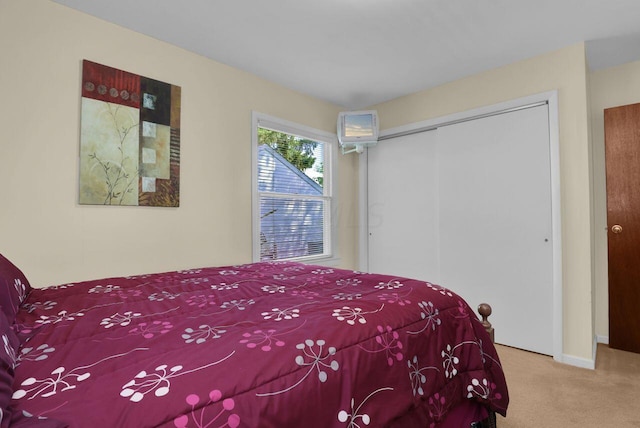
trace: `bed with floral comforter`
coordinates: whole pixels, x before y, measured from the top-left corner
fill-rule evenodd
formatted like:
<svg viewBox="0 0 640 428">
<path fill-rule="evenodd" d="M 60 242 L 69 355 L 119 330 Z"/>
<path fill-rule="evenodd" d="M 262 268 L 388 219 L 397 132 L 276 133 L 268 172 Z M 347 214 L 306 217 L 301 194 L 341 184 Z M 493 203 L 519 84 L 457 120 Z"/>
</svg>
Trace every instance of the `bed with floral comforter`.
<svg viewBox="0 0 640 428">
<path fill-rule="evenodd" d="M 467 304 L 451 290 L 423 281 L 289 262 L 270 262 L 96 280 L 31 290 L 26 278 L 5 276 L 2 312 L 12 303 L 16 307 L 1 316 L 3 346 L 0 353 L 6 384 L 0 394 L 1 426 L 84 427 L 354 427 L 375 426 L 419 427 L 460 426 L 486 417 L 489 411 L 505 414 L 509 396 L 498 356 L 484 328 Z"/>
</svg>

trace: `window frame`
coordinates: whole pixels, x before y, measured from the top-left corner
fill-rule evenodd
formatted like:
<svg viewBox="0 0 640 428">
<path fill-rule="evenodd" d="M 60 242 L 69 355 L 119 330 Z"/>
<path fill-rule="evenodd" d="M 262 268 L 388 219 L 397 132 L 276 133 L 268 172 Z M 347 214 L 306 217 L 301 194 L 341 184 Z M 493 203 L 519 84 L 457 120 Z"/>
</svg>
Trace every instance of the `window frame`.
<svg viewBox="0 0 640 428">
<path fill-rule="evenodd" d="M 324 212 L 323 249 L 325 250 L 322 254 L 283 259 L 278 260 L 309 262 L 317 264 L 335 265 L 338 261 L 337 252 L 337 243 L 336 222 L 334 214 L 336 203 L 336 170 L 335 166 L 338 152 L 337 148 L 338 144 L 337 135 L 265 114 L 253 110 L 252 115 L 252 258 L 253 262 L 259 262 L 261 249 L 260 240 L 260 198 L 262 193 L 258 191 L 258 128 L 263 128 L 296 136 L 320 142 L 325 144 L 323 166 L 323 198 L 326 202 Z"/>
</svg>

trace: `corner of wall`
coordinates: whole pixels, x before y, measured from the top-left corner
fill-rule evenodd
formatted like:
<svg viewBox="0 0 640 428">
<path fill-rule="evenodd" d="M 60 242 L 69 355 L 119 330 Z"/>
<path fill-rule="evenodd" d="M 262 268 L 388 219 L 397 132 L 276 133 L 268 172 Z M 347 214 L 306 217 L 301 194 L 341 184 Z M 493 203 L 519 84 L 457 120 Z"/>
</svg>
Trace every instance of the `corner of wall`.
<svg viewBox="0 0 640 428">
<path fill-rule="evenodd" d="M 594 337 L 592 351 L 592 358 L 584 358 L 566 354 L 563 354 L 561 360 L 556 360 L 556 361 L 573 366 L 580 368 L 588 369 L 593 370 L 595 369 L 597 349 L 597 341 L 595 335 Z"/>
</svg>

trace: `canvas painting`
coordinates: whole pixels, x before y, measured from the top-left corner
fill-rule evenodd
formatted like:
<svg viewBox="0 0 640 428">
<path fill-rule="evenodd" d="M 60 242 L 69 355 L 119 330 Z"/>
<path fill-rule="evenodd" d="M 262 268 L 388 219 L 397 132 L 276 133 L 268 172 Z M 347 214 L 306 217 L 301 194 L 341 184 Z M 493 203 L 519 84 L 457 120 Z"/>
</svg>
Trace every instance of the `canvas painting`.
<svg viewBox="0 0 640 428">
<path fill-rule="evenodd" d="M 180 149 L 180 115 L 181 91 L 180 87 L 89 61 L 83 60 L 82 77 L 80 159 L 79 204 L 126 205 L 172 207 L 179 207 Z"/>
</svg>

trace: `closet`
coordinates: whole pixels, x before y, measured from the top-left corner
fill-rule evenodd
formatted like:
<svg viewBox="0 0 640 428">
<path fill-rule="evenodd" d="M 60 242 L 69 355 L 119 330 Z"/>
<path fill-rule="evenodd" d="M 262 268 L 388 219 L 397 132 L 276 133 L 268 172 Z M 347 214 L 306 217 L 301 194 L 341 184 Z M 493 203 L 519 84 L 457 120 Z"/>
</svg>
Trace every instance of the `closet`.
<svg viewBox="0 0 640 428">
<path fill-rule="evenodd" d="M 368 271 L 421 279 L 444 286 L 459 294 L 474 308 L 482 301 L 493 306 L 492 322 L 496 328 L 496 342 L 549 355 L 554 355 L 554 330 L 559 324 L 554 322 L 554 235 L 552 216 L 552 176 L 548 104 L 543 104 L 443 124 L 433 129 L 387 139 L 367 151 L 367 205 Z"/>
</svg>

